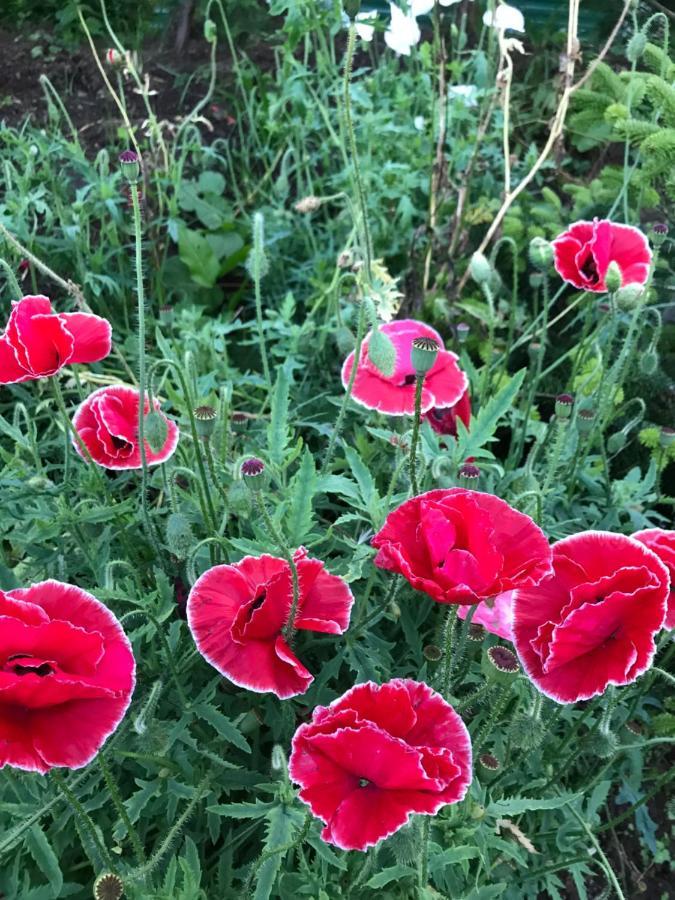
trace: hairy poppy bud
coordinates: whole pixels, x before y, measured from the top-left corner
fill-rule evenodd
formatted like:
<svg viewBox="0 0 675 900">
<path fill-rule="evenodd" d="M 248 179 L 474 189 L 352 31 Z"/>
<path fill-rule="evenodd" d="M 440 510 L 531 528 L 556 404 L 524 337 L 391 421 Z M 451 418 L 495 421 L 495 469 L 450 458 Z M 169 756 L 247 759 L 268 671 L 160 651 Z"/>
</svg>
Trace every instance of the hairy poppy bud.
<svg viewBox="0 0 675 900">
<path fill-rule="evenodd" d="M 644 302 L 646 295 L 643 285 L 632 283 L 621 288 L 616 292 L 615 297 L 617 305 L 622 311 L 631 311 Z"/>
<path fill-rule="evenodd" d="M 639 367 L 641 372 L 646 375 L 651 375 L 655 373 L 658 367 L 659 361 L 659 357 L 656 351 L 652 348 L 648 348 L 639 358 Z"/>
<path fill-rule="evenodd" d="M 618 431 L 611 435 L 607 441 L 607 451 L 613 455 L 618 453 L 626 447 L 627 439 L 627 435 L 622 431 Z"/>
<path fill-rule="evenodd" d="M 204 23 L 204 37 L 207 43 L 214 43 L 217 39 L 217 29 L 216 24 L 211 18 L 207 18 Z"/>
<path fill-rule="evenodd" d="M 166 542 L 170 552 L 178 559 L 182 560 L 186 559 L 195 542 L 190 522 L 182 513 L 172 513 L 168 518 L 166 525 L 165 534 Z"/>
<path fill-rule="evenodd" d="M 647 38 L 643 31 L 636 31 L 629 41 L 626 48 L 626 57 L 630 63 L 635 63 L 640 59 L 644 52 L 647 42 Z"/>
<path fill-rule="evenodd" d="M 236 479 L 230 485 L 227 491 L 227 507 L 236 515 L 240 515 L 245 516 L 249 514 L 251 509 L 251 496 L 245 482 L 240 479 Z"/>
<path fill-rule="evenodd" d="M 605 282 L 608 293 L 615 293 L 622 287 L 622 280 L 621 269 L 616 261 L 612 260 L 609 264 L 605 278 Z"/>
<path fill-rule="evenodd" d="M 137 184 L 140 174 L 140 162 L 138 154 L 132 150 L 125 150 L 119 155 L 119 159 L 121 166 L 122 173 L 129 184 Z"/>
<path fill-rule="evenodd" d="M 432 338 L 426 337 L 418 337 L 413 340 L 411 350 L 411 364 L 418 376 L 426 375 L 433 367 L 436 361 L 438 355 L 439 347 L 438 343 Z"/>
<path fill-rule="evenodd" d="M 348 327 L 343 325 L 336 330 L 335 337 L 335 342 L 339 351 L 342 356 L 346 356 L 354 350 L 355 344 L 355 337 L 353 332 Z"/>
<path fill-rule="evenodd" d="M 197 433 L 201 438 L 208 439 L 213 433 L 215 428 L 217 415 L 215 409 L 208 405 L 200 405 L 193 411 Z"/>
<path fill-rule="evenodd" d="M 469 267 L 470 275 L 475 282 L 482 285 L 488 283 L 492 280 L 493 270 L 489 260 L 481 252 L 476 252 L 472 255 Z"/>
<path fill-rule="evenodd" d="M 123 65 L 125 61 L 124 55 L 114 48 L 110 48 L 105 51 L 105 62 L 111 67 L 115 68 Z"/>
<path fill-rule="evenodd" d="M 396 351 L 393 343 L 383 330 L 376 328 L 371 333 L 368 343 L 368 358 L 379 372 L 386 377 L 390 377 L 393 374 L 396 362 Z"/>
<path fill-rule="evenodd" d="M 282 746 L 278 744 L 274 744 L 272 749 L 271 758 L 271 767 L 273 771 L 280 772 L 286 772 L 287 768 L 287 761 L 285 753 Z"/>
<path fill-rule="evenodd" d="M 550 242 L 541 237 L 534 237 L 529 245 L 528 253 L 531 264 L 541 271 L 545 271 L 549 269 L 553 263 L 554 259 L 554 249 Z"/>
<path fill-rule="evenodd" d="M 152 410 L 144 417 L 144 435 L 147 442 L 153 452 L 158 453 L 163 449 L 168 437 L 168 423 L 165 417 L 161 413 L 156 410 Z"/>
<path fill-rule="evenodd" d="M 308 214 L 317 211 L 321 206 L 322 202 L 321 198 L 313 195 L 309 195 L 296 202 L 294 206 L 295 211 L 302 214 Z"/>
<path fill-rule="evenodd" d="M 346 15 L 352 20 L 354 20 L 360 11 L 361 5 L 361 0 L 344 0 L 343 4 Z"/>
<path fill-rule="evenodd" d="M 93 891 L 95 900 L 118 900 L 123 896 L 124 890 L 124 885 L 122 880 L 116 874 L 106 873 L 98 877 L 94 883 Z"/>
<path fill-rule="evenodd" d="M 588 735 L 583 742 L 583 748 L 585 752 L 592 756 L 596 756 L 602 759 L 608 759 L 614 756 L 617 750 L 618 744 L 618 738 L 610 731 L 599 730 L 593 734 Z"/>
<path fill-rule="evenodd" d="M 518 713 L 513 719 L 509 727 L 509 738 L 511 742 L 516 748 L 526 750 L 532 750 L 539 746 L 545 738 L 546 733 L 546 729 L 540 718 L 528 713 Z"/>
</svg>

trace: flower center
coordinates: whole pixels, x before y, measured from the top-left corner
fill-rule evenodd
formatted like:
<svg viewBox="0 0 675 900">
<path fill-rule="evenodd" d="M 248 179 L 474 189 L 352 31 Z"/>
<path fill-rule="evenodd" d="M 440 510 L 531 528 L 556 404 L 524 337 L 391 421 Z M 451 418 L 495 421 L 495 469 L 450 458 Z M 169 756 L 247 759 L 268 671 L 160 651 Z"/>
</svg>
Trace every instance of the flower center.
<svg viewBox="0 0 675 900">
<path fill-rule="evenodd" d="M 404 386 L 409 386 L 415 384 L 416 379 L 416 375 L 414 374 L 409 374 L 405 376 L 403 383 Z"/>
<path fill-rule="evenodd" d="M 596 263 L 592 254 L 590 251 L 588 255 L 580 268 L 581 272 L 587 280 L 594 284 L 599 281 L 599 275 Z"/>
<path fill-rule="evenodd" d="M 363 788 L 367 787 L 370 783 L 371 782 L 367 779 L 363 777 L 359 779 L 359 787 Z"/>
<path fill-rule="evenodd" d="M 29 674 L 35 674 L 42 677 L 52 674 L 54 670 L 51 664 L 47 662 L 39 662 L 26 654 L 18 653 L 8 658 L 5 668 L 11 670 L 17 675 L 21 676 Z M 18 660 L 25 660 L 25 663 L 18 662 Z M 8 664 L 15 663 L 12 665 Z"/>
</svg>

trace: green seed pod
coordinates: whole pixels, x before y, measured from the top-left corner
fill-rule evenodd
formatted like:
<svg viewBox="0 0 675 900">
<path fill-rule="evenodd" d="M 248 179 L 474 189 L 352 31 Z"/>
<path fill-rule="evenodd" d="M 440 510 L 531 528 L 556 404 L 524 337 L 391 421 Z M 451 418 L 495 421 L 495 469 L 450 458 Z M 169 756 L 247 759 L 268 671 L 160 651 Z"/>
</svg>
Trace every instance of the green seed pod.
<svg viewBox="0 0 675 900">
<path fill-rule="evenodd" d="M 186 559 L 195 544 L 195 540 L 191 524 L 187 518 L 182 513 L 172 513 L 168 518 L 166 525 L 165 532 L 166 543 L 173 556 L 180 560 Z"/>
<path fill-rule="evenodd" d="M 561 394 L 556 397 L 555 404 L 555 415 L 558 420 L 566 420 L 570 418 L 573 409 L 574 399 L 572 395 L 568 394 Z"/>
<path fill-rule="evenodd" d="M 250 515 L 252 498 L 250 491 L 242 479 L 237 479 L 232 482 L 227 491 L 227 506 L 234 514 L 245 516 Z"/>
<path fill-rule="evenodd" d="M 119 160 L 121 167 L 122 173 L 129 184 L 137 184 L 140 174 L 140 162 L 138 154 L 132 150 L 125 150 L 119 156 Z"/>
<path fill-rule="evenodd" d="M 675 441 L 675 429 L 668 427 L 664 427 L 660 429 L 659 440 L 660 448 L 666 449 L 672 446 Z"/>
<path fill-rule="evenodd" d="M 576 418 L 576 423 L 579 434 L 584 435 L 590 434 L 594 426 L 596 415 L 594 410 L 588 409 L 581 409 Z"/>
<path fill-rule="evenodd" d="M 605 276 L 605 284 L 608 292 L 612 294 L 616 293 L 622 287 L 622 278 L 621 271 L 616 261 L 612 260 L 610 263 Z"/>
<path fill-rule="evenodd" d="M 509 683 L 517 676 L 520 671 L 520 665 L 516 656 L 512 651 L 505 647 L 500 645 L 496 645 L 487 649 L 481 660 L 481 668 L 483 672 L 489 680 L 499 684 L 505 684 Z"/>
<path fill-rule="evenodd" d="M 469 267 L 470 274 L 472 278 L 476 283 L 481 284 L 489 283 L 492 279 L 493 269 L 488 259 L 482 253 L 476 252 L 472 255 Z"/>
<path fill-rule="evenodd" d="M 636 31 L 628 42 L 626 49 L 626 57 L 630 63 L 636 63 L 642 56 L 646 47 L 647 41 L 647 36 L 641 31 Z"/>
<path fill-rule="evenodd" d="M 438 344 L 434 339 L 426 337 L 418 337 L 413 340 L 411 350 L 411 364 L 418 376 L 424 376 L 432 369 L 437 359 L 439 348 Z"/>
<path fill-rule="evenodd" d="M 546 271 L 550 269 L 554 259 L 554 250 L 552 244 L 548 241 L 541 237 L 536 237 L 529 243 L 528 254 L 531 264 L 536 268 L 542 271 Z"/>
<path fill-rule="evenodd" d="M 96 900 L 120 900 L 124 893 L 124 884 L 117 874 L 107 873 L 99 876 L 94 883 L 93 890 L 93 895 Z"/>
<path fill-rule="evenodd" d="M 516 748 L 526 750 L 532 750 L 539 746 L 543 741 L 546 735 L 546 729 L 540 718 L 538 718 L 528 713 L 518 713 L 513 719 L 509 727 L 509 737 L 512 743 Z"/>
<path fill-rule="evenodd" d="M 144 429 L 145 439 L 153 452 L 157 453 L 162 450 L 166 442 L 168 435 L 168 424 L 164 416 L 158 410 L 152 410 L 144 417 Z"/>
<path fill-rule="evenodd" d="M 436 662 L 441 659 L 443 654 L 441 650 L 438 646 L 432 644 L 428 644 L 423 649 L 423 654 L 426 659 L 431 662 Z"/>
<path fill-rule="evenodd" d="M 195 421 L 196 431 L 200 438 L 207 439 L 214 433 L 217 414 L 215 409 L 208 405 L 201 405 L 193 410 Z"/>
</svg>

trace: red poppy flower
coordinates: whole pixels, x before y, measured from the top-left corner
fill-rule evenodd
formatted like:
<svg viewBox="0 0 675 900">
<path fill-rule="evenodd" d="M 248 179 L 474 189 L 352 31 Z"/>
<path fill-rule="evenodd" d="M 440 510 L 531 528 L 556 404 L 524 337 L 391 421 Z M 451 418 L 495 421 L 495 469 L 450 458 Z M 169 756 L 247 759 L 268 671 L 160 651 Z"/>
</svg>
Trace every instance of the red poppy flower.
<svg viewBox="0 0 675 900">
<path fill-rule="evenodd" d="M 508 591 L 497 594 L 492 600 L 487 600 L 479 604 L 472 618 L 472 624 L 480 624 L 489 632 L 509 641 L 513 641 L 513 605 L 517 591 Z M 471 606 L 463 606 L 459 605 L 458 614 L 461 619 L 465 619 Z"/>
<path fill-rule="evenodd" d="M 363 342 L 352 393 L 353 399 L 362 406 L 390 415 L 413 415 L 414 409 L 416 375 L 410 359 L 413 339 L 426 336 L 436 341 L 440 348 L 433 366 L 425 377 L 421 409 L 424 414 L 435 407 L 442 408 L 452 407 L 458 402 L 468 387 L 467 377 L 457 366 L 455 354 L 443 349 L 444 345 L 441 337 L 434 329 L 424 323 L 407 318 L 382 325 L 381 330 L 393 343 L 396 353 L 396 361 L 393 374 L 389 376 L 383 375 L 370 360 L 368 354 L 369 335 Z M 341 377 L 344 388 L 348 385 L 354 361 L 354 351 L 344 361 Z"/>
<path fill-rule="evenodd" d="M 553 241 L 555 266 L 560 276 L 566 281 L 581 290 L 596 292 L 606 292 L 605 278 L 610 262 L 615 261 L 620 269 L 622 286 L 633 283 L 644 284 L 648 278 L 652 255 L 648 242 L 644 234 L 635 227 L 594 219 L 593 222 L 581 221 L 574 224 L 564 233 Z"/>
<path fill-rule="evenodd" d="M 193 586 L 187 602 L 188 623 L 199 651 L 213 667 L 235 684 L 256 692 L 272 692 L 282 699 L 305 693 L 314 678 L 291 650 L 282 633 L 290 613 L 292 601 L 292 579 L 290 567 L 285 559 L 264 555 L 259 557 L 246 557 L 236 564 L 216 566 L 203 573 Z M 329 574 L 321 561 L 309 558 L 305 549 L 300 547 L 294 554 L 299 580 L 299 598 L 294 625 L 295 629 L 340 635 L 347 629 L 354 598 L 347 584 L 339 577 Z"/>
<path fill-rule="evenodd" d="M 553 545 L 553 574 L 537 586 L 517 591 L 514 607 L 514 642 L 525 671 L 541 692 L 560 703 L 572 703 L 602 694 L 609 684 L 624 685 L 633 681 L 649 667 L 655 651 L 654 637 L 664 622 L 668 589 L 668 572 L 655 554 L 637 541 L 622 535 L 589 531 L 566 538 Z"/>
<path fill-rule="evenodd" d="M 26 296 L 18 301 L 13 301 L 9 320 L 5 331 L 0 337 L 0 384 L 10 384 L 52 376 L 67 364 L 90 363 L 102 360 L 111 352 L 111 327 L 108 321 L 96 315 L 78 312 L 72 313 L 54 313 L 50 301 L 46 296 Z"/>
<path fill-rule="evenodd" d="M 316 707 L 309 723 L 301 725 L 293 737 L 289 768 L 290 778 L 301 786 L 299 796 L 324 823 L 322 839 L 345 850 L 365 850 L 404 826 L 412 814 L 434 815 L 442 806 L 463 800 L 471 781 L 471 740 L 465 724 L 449 704 L 426 684 L 407 679 L 395 679 L 379 686 L 371 682 L 357 685 L 327 707 Z"/>
<path fill-rule="evenodd" d="M 471 401 L 468 387 L 462 395 L 457 403 L 450 407 L 445 408 L 435 407 L 423 416 L 430 424 L 436 433 L 454 436 L 457 436 L 457 419 L 460 419 L 468 429 L 471 417 Z"/>
<path fill-rule="evenodd" d="M 74 586 L 51 580 L 0 594 L 0 765 L 44 773 L 55 767 L 79 768 L 88 764 L 122 719 L 130 702 L 135 682 L 135 663 L 130 644 L 120 624 L 110 610 L 88 593 Z"/>
<path fill-rule="evenodd" d="M 490 494 L 459 488 L 431 490 L 406 501 L 388 516 L 383 527 L 371 542 L 379 551 L 374 561 L 377 566 L 402 574 L 415 589 L 425 592 L 437 602 L 468 604 L 523 586 L 534 585 L 550 573 L 551 550 L 544 534 L 528 516 L 515 510 L 502 500 Z"/>
<path fill-rule="evenodd" d="M 105 468 L 114 469 L 139 469 L 142 465 L 138 433 L 139 393 L 137 389 L 122 385 L 114 385 L 101 388 L 91 393 L 78 408 L 73 418 L 74 427 L 94 462 Z M 179 437 L 179 429 L 173 421 L 165 417 L 167 434 L 163 447 L 157 452 L 153 451 L 145 440 L 145 452 L 147 464 L 153 465 L 165 462 L 175 451 Z M 153 404 L 155 411 L 162 415 L 159 402 L 155 397 Z M 80 456 L 84 456 L 79 443 L 73 439 L 73 444 Z M 151 405 L 146 395 L 144 409 L 147 416 Z"/>
<path fill-rule="evenodd" d="M 671 630 L 675 628 L 675 531 L 656 528 L 639 531 L 631 536 L 646 546 L 655 553 L 666 567 L 669 573 L 670 587 L 666 617 L 664 623 L 665 628 Z"/>
</svg>

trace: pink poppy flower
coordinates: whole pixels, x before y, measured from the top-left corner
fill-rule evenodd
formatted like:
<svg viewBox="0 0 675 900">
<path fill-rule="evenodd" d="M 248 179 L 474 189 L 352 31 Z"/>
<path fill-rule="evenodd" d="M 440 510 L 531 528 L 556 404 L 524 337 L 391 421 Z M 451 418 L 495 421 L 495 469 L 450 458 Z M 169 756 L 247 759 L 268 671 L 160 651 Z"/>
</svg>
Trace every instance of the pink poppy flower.
<svg viewBox="0 0 675 900">
<path fill-rule="evenodd" d="M 78 312 L 70 313 L 54 313 L 51 302 L 46 296 L 26 296 L 18 301 L 12 301 L 12 308 L 5 332 L 0 337 L 0 384 L 12 384 L 52 376 L 67 364 L 92 363 L 104 359 L 111 351 L 111 327 L 108 321 L 96 315 Z"/>
<path fill-rule="evenodd" d="M 368 356 L 369 335 L 363 342 L 352 393 L 353 399 L 362 406 L 390 415 L 413 415 L 415 394 L 415 371 L 411 363 L 410 357 L 413 339 L 420 337 L 427 337 L 435 340 L 440 348 L 434 365 L 425 377 L 422 399 L 422 413 L 426 413 L 435 407 L 442 409 L 454 406 L 460 399 L 468 387 L 467 377 L 458 367 L 455 354 L 444 349 L 442 338 L 434 329 L 424 323 L 407 318 L 382 325 L 381 330 L 393 343 L 396 353 L 396 362 L 392 376 L 385 376 L 373 365 Z M 348 387 L 355 356 L 353 351 L 344 362 L 341 375 L 343 386 Z"/>
<path fill-rule="evenodd" d="M 472 618 L 472 624 L 480 624 L 489 632 L 509 641 L 513 641 L 513 605 L 517 591 L 507 591 L 497 594 L 494 598 L 483 601 L 479 604 Z M 459 605 L 458 610 L 458 616 L 465 620 L 471 605 Z"/>
<path fill-rule="evenodd" d="M 216 566 L 204 572 L 191 589 L 187 604 L 188 623 L 199 651 L 212 666 L 236 685 L 260 693 L 271 692 L 281 699 L 305 693 L 314 678 L 289 647 L 283 633 L 291 608 L 293 592 L 290 566 L 284 559 L 268 555 L 257 557 L 246 557 L 236 564 Z M 326 572 L 323 562 L 308 557 L 306 548 L 299 548 L 294 554 L 299 580 L 299 598 L 294 625 L 295 629 L 340 635 L 347 629 L 354 598 L 347 584 L 341 578 Z"/>
<path fill-rule="evenodd" d="M 78 408 L 73 418 L 74 427 L 95 463 L 108 469 L 139 469 L 142 465 L 138 433 L 139 393 L 137 389 L 122 385 L 113 385 L 100 388 L 89 395 Z M 155 397 L 153 401 L 154 409 L 166 419 L 167 434 L 164 444 L 159 451 L 153 451 L 145 440 L 145 453 L 148 466 L 165 462 L 175 451 L 179 437 L 179 430 L 175 422 L 163 416 L 159 402 Z M 73 444 L 79 455 L 85 458 L 78 441 L 73 440 Z M 144 408 L 147 415 L 151 406 L 146 395 Z"/>
<path fill-rule="evenodd" d="M 443 805 L 462 801 L 472 779 L 470 736 L 463 721 L 449 704 L 426 684 L 407 679 L 394 679 L 380 686 L 370 682 L 357 685 L 327 707 L 316 707 L 310 722 L 300 726 L 293 737 L 289 768 L 290 778 L 301 786 L 299 797 L 324 824 L 322 839 L 344 850 L 365 850 L 394 833 L 407 823 L 412 814 L 435 815 Z"/>
<path fill-rule="evenodd" d="M 652 255 L 647 239 L 638 228 L 595 218 L 592 222 L 582 221 L 575 223 L 565 232 L 553 241 L 555 267 L 560 276 L 566 281 L 581 290 L 596 292 L 606 292 L 605 277 L 611 261 L 616 262 L 621 272 L 621 284 L 644 284 L 648 278 Z"/>
<path fill-rule="evenodd" d="M 641 530 L 632 535 L 633 538 L 646 546 L 656 554 L 668 570 L 670 582 L 670 588 L 666 618 L 663 627 L 669 630 L 675 629 L 675 531 L 657 528 Z"/>
<path fill-rule="evenodd" d="M 541 692 L 560 703 L 572 703 L 602 694 L 609 685 L 624 685 L 632 682 L 650 666 L 655 652 L 655 636 L 663 625 L 669 588 L 668 571 L 657 555 L 636 540 L 619 534 L 588 531 L 566 538 L 553 545 L 553 574 L 536 586 L 518 589 L 514 604 L 514 643 L 526 673 Z"/>
<path fill-rule="evenodd" d="M 425 592 L 436 602 L 466 604 L 492 597 L 502 592 L 539 583 L 551 570 L 551 550 L 545 535 L 532 519 L 491 494 L 459 488 L 433 490 L 407 500 L 388 515 L 383 526 L 370 543 L 379 550 L 374 565 L 403 575 L 415 589 Z"/>
<path fill-rule="evenodd" d="M 127 710 L 135 684 L 135 663 L 130 644 L 119 622 L 107 607 L 79 587 L 51 580 L 0 594 L 0 768 L 7 765 L 28 771 L 45 773 L 54 767 L 81 768 L 90 762 L 108 737 L 116 728 Z"/>
<path fill-rule="evenodd" d="M 435 432 L 439 434 L 450 435 L 456 438 L 457 432 L 457 419 L 460 419 L 468 429 L 471 417 L 471 401 L 468 387 L 457 403 L 450 407 L 442 408 L 434 407 L 422 417 L 428 421 Z"/>
</svg>

